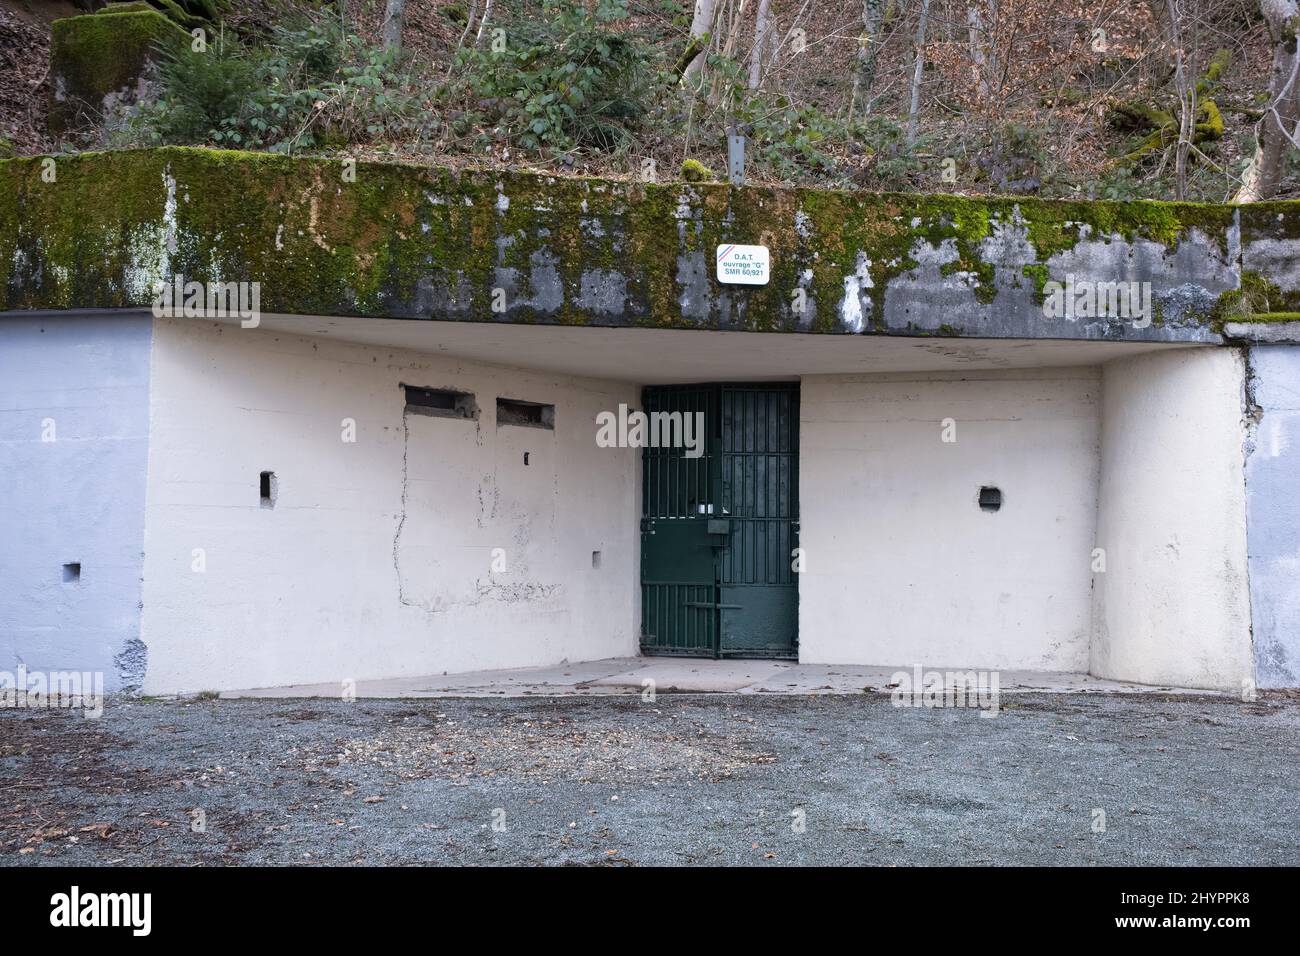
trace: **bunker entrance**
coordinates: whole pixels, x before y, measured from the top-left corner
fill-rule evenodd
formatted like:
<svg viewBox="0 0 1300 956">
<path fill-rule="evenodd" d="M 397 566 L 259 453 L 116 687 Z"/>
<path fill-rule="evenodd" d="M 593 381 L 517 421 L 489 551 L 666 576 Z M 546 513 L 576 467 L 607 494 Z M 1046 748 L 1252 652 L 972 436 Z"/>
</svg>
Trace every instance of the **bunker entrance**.
<svg viewBox="0 0 1300 956">
<path fill-rule="evenodd" d="M 643 509 L 641 526 L 642 650 L 647 654 L 717 657 L 793 658 L 797 656 L 798 590 L 795 568 L 798 560 L 798 383 L 731 383 L 646 387 L 642 401 L 648 417 L 662 421 L 691 421 L 693 428 L 663 429 L 652 435 L 643 450 Z"/>
</svg>

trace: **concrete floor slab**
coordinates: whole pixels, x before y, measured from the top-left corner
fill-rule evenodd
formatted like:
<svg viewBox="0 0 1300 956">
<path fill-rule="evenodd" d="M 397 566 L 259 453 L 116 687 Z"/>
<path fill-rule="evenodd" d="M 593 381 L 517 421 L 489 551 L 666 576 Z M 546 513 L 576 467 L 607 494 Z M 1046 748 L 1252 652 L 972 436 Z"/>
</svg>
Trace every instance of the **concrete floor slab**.
<svg viewBox="0 0 1300 956">
<path fill-rule="evenodd" d="M 771 679 L 789 665 L 783 662 L 755 660 L 706 660 L 686 658 L 639 658 L 629 670 L 593 681 L 591 687 L 634 691 L 639 693 L 647 686 L 645 681 L 652 681 L 656 692 L 669 693 L 727 693 L 744 692 L 761 683 Z"/>
<path fill-rule="evenodd" d="M 810 664 L 782 661 L 639 657 L 600 660 L 550 666 L 357 681 L 354 692 L 358 698 L 390 698 L 584 696 L 641 694 L 651 679 L 656 693 L 714 693 L 786 695 L 843 695 L 869 692 L 888 693 L 898 671 L 913 673 L 914 668 Z M 1105 680 L 1087 674 L 1026 671 L 999 671 L 1000 693 L 1163 692 L 1209 694 L 1217 692 Z M 342 698 L 344 685 L 331 683 L 261 688 L 223 692 L 222 698 Z M 964 671 L 970 669 L 933 667 L 925 671 Z"/>
</svg>

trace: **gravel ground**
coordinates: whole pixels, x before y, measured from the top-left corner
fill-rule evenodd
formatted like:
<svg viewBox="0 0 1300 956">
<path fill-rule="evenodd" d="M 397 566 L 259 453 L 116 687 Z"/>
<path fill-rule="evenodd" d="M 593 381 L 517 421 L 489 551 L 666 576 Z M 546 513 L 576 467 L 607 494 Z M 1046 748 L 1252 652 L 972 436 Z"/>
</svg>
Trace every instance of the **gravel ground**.
<svg viewBox="0 0 1300 956">
<path fill-rule="evenodd" d="M 661 696 L 652 704 L 635 697 L 341 702 L 312 700 L 110 701 L 101 720 L 45 710 L 0 712 L 0 861 L 10 864 L 760 864 L 1049 864 L 1300 865 L 1300 702 L 1276 695 L 1247 704 L 1225 698 L 1095 694 L 1004 696 L 1002 714 L 986 720 L 975 711 L 896 709 L 883 694 L 851 697 Z M 206 817 L 204 833 L 190 826 L 196 808 Z M 1105 812 L 1105 832 L 1093 832 L 1097 809 Z"/>
</svg>

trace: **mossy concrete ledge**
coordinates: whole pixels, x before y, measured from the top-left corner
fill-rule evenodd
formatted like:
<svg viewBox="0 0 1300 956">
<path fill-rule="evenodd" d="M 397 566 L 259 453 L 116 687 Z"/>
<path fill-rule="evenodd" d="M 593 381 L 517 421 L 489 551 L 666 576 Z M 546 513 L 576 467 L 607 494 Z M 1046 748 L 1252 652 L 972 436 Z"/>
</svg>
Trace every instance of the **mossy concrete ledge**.
<svg viewBox="0 0 1300 956">
<path fill-rule="evenodd" d="M 263 313 L 366 316 L 410 319 L 872 334 L 1221 342 L 1217 303 L 1241 285 L 1243 260 L 1284 290 L 1300 286 L 1292 253 L 1300 231 L 1300 204 L 1274 203 L 1261 208 L 1163 203 L 1065 202 L 756 188 L 701 183 L 662 185 L 550 177 L 515 172 L 459 173 L 444 169 L 186 148 L 163 148 L 0 161 L 0 279 L 6 310 L 148 307 L 160 282 L 258 282 Z M 1154 313 L 1145 321 L 1116 316 L 1047 315 L 1042 305 L 1047 282 L 1150 283 Z M 768 245 L 772 280 L 762 287 L 723 286 L 714 279 L 715 248 L 731 242 Z"/>
</svg>

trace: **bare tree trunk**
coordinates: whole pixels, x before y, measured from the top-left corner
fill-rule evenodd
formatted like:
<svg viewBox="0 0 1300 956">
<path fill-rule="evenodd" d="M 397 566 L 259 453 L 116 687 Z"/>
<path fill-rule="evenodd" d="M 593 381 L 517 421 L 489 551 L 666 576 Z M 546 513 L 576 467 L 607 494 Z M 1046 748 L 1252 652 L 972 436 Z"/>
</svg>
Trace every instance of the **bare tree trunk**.
<svg viewBox="0 0 1300 956">
<path fill-rule="evenodd" d="M 1174 84 L 1179 104 L 1178 140 L 1175 150 L 1175 198 L 1182 202 L 1186 196 L 1187 162 L 1195 133 L 1196 97 L 1194 84 L 1190 84 L 1188 78 L 1189 73 L 1183 39 L 1183 17 L 1178 0 L 1165 0 L 1166 30 L 1172 49 L 1174 61 Z"/>
<path fill-rule="evenodd" d="M 751 52 L 749 69 L 748 88 L 753 91 L 759 88 L 762 78 L 762 66 L 763 52 L 768 40 L 770 0 L 759 0 L 756 16 L 755 34 L 753 47 Z"/>
<path fill-rule="evenodd" d="M 479 4 L 478 0 L 472 0 L 468 10 L 466 23 L 457 43 L 456 50 L 462 49 L 474 26 L 478 11 Z M 449 79 L 456 68 L 457 59 L 454 54 L 450 59 L 446 75 Z"/>
<path fill-rule="evenodd" d="M 715 16 L 715 0 L 695 0 L 694 13 L 690 30 L 687 51 L 695 53 L 682 69 L 682 82 L 693 87 L 698 84 L 698 77 L 703 65 L 702 53 L 712 30 Z"/>
<path fill-rule="evenodd" d="M 468 10 L 466 23 L 457 44 L 457 50 L 463 47 L 467 38 L 474 27 L 478 13 L 479 0 L 472 0 Z"/>
<path fill-rule="evenodd" d="M 734 61 L 734 54 L 743 23 L 747 0 L 736 0 L 730 4 L 730 11 L 728 11 L 726 2 L 719 11 L 716 27 L 717 37 L 716 50 L 725 59 Z M 724 77 L 714 75 L 709 96 L 710 102 L 718 102 L 720 95 L 724 90 Z M 735 90 L 726 84 L 726 99 L 729 105 Z"/>
<path fill-rule="evenodd" d="M 988 85 L 991 95 L 996 95 L 1001 87 L 1005 82 L 1005 78 L 998 80 L 1002 67 L 999 61 L 999 54 L 996 42 L 1000 24 L 1000 17 L 999 0 L 982 0 L 986 5 L 986 15 L 985 19 L 986 33 L 985 53 L 987 58 L 986 75 L 989 79 Z"/>
<path fill-rule="evenodd" d="M 881 42 L 881 30 L 883 19 L 884 0 L 863 0 L 862 20 L 863 30 L 859 37 L 857 63 L 849 109 L 850 121 L 858 115 L 865 116 L 871 112 L 871 94 L 874 84 L 877 60 Z"/>
<path fill-rule="evenodd" d="M 966 18 L 973 78 L 975 82 L 977 94 L 982 103 L 989 99 L 989 57 L 986 51 L 990 41 L 991 17 L 986 17 L 983 0 L 966 0 Z"/>
<path fill-rule="evenodd" d="M 382 30 L 383 46 L 385 50 L 401 51 L 403 26 L 405 11 L 405 0 L 388 0 Z"/>
<path fill-rule="evenodd" d="M 474 42 L 475 47 L 479 46 L 493 10 L 493 0 L 486 0 L 482 16 L 479 22 Z"/>
<path fill-rule="evenodd" d="M 1245 174 L 1242 186 L 1234 200 L 1238 202 L 1251 202 L 1269 198 L 1277 192 L 1284 175 L 1288 150 L 1295 146 L 1300 125 L 1300 55 L 1297 50 L 1297 25 L 1300 21 L 1300 4 L 1295 0 L 1260 0 L 1260 9 L 1268 24 L 1273 42 L 1273 58 L 1270 79 L 1270 104 L 1258 126 L 1256 152 Z"/>
<path fill-rule="evenodd" d="M 930 0 L 921 0 L 919 19 L 915 43 L 915 64 L 912 82 L 907 131 L 907 142 L 909 146 L 914 145 L 916 141 L 920 100 L 920 91 L 925 58 L 924 47 L 929 11 Z"/>
</svg>

